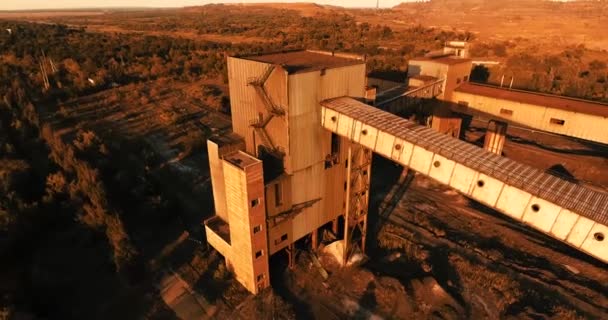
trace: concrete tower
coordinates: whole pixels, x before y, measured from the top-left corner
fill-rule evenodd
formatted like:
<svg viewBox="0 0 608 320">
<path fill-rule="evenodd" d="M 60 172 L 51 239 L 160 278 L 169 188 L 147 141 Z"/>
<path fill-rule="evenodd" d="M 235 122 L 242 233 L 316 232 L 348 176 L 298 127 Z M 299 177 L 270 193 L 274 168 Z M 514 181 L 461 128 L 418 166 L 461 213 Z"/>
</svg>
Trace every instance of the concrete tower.
<svg viewBox="0 0 608 320">
<path fill-rule="evenodd" d="M 216 215 L 205 222 L 208 242 L 222 254 L 238 280 L 253 294 L 269 285 L 268 259 L 270 255 L 285 249 L 291 254 L 295 240 L 311 235 L 315 247 L 318 228 L 330 223 L 337 229 L 338 219 L 350 210 L 365 214 L 350 217 L 348 225 L 361 226 L 355 236 L 361 238 L 365 236 L 368 192 L 360 192 L 368 189 L 371 153 L 350 149 L 350 141 L 321 128 L 321 101 L 342 96 L 365 97 L 365 62 L 358 56 L 308 51 L 295 51 L 266 55 L 227 58 L 233 131 L 237 139 L 209 140 L 208 145 Z M 358 192 L 356 204 L 347 203 L 347 192 Z M 366 173 L 352 178 L 346 171 L 355 167 Z"/>
</svg>

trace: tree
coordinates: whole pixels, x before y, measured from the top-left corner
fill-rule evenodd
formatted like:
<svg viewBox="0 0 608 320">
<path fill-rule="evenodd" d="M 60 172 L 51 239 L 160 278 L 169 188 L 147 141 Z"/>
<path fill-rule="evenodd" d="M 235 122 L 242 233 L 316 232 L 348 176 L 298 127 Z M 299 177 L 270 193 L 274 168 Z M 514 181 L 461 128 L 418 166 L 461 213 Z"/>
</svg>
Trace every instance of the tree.
<svg viewBox="0 0 608 320">
<path fill-rule="evenodd" d="M 487 83 L 488 80 L 490 76 L 490 72 L 488 68 L 483 65 L 477 65 L 472 69 L 471 74 L 471 76 L 470 80 L 474 82 L 483 83 Z"/>
<path fill-rule="evenodd" d="M 603 70 L 607 68 L 607 66 L 606 62 L 598 60 L 594 60 L 589 63 L 589 69 L 592 71 L 599 71 Z"/>
</svg>

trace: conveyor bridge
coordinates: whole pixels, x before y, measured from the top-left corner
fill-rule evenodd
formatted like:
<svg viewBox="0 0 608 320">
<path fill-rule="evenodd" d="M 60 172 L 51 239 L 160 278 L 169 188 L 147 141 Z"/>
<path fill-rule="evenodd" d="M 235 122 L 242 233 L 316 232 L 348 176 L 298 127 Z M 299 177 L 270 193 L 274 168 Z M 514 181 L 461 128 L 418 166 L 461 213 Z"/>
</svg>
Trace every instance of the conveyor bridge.
<svg viewBox="0 0 608 320">
<path fill-rule="evenodd" d="M 527 225 L 531 226 L 604 262 L 608 262 L 608 240 L 603 240 L 608 231 L 608 194 L 601 192 L 555 177 L 540 170 L 497 155 L 460 140 L 453 138 L 389 113 L 365 104 L 349 97 L 343 97 L 323 101 L 321 122 L 324 128 L 361 145 L 383 156 L 453 188 L 465 195 Z"/>
</svg>

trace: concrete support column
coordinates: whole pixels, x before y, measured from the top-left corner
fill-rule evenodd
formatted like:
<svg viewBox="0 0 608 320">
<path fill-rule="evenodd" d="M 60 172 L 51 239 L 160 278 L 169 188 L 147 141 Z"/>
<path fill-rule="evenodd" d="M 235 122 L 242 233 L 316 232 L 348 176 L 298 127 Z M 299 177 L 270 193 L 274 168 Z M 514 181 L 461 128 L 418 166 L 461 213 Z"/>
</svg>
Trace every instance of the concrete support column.
<svg viewBox="0 0 608 320">
<path fill-rule="evenodd" d="M 505 122 L 495 120 L 491 120 L 488 124 L 487 130 L 485 136 L 484 149 L 498 155 L 502 155 L 502 153 L 506 139 L 506 135 L 508 124 Z"/>
<path fill-rule="evenodd" d="M 362 228 L 362 233 L 361 238 L 362 236 L 361 243 L 361 250 L 364 254 L 366 252 L 366 248 L 367 232 L 367 215 L 364 215 L 363 218 L 363 225 L 365 226 L 363 230 Z"/>
<path fill-rule="evenodd" d="M 291 243 L 286 249 L 286 251 L 288 255 L 288 264 L 290 269 L 293 269 L 295 266 L 295 248 L 293 243 Z"/>
<path fill-rule="evenodd" d="M 457 114 L 451 111 L 446 105 L 441 105 L 434 108 L 432 116 L 431 123 L 430 127 L 435 130 L 441 133 L 451 136 L 455 138 L 459 138 L 461 130 L 462 122 L 462 118 Z"/>
<path fill-rule="evenodd" d="M 366 87 L 365 95 L 365 99 L 366 103 L 371 105 L 375 105 L 375 102 L 377 94 L 377 88 L 375 87 Z"/>
<path fill-rule="evenodd" d="M 230 260 L 226 257 L 225 256 L 225 261 L 226 269 L 231 272 L 234 272 L 234 269 L 232 264 Z"/>
</svg>

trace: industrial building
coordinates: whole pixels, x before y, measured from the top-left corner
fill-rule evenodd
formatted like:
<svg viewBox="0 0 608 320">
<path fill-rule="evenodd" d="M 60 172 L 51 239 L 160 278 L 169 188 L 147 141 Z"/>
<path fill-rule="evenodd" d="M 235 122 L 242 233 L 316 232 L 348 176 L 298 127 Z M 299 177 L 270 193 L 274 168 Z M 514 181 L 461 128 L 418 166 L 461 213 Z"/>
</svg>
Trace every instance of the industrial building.
<svg viewBox="0 0 608 320">
<path fill-rule="evenodd" d="M 548 132 L 596 142 L 608 145 L 608 105 L 584 100 L 552 95 L 471 83 L 464 83 L 453 90 L 450 100 L 458 105 L 458 111 L 474 114 L 487 118 L 496 118 L 511 123 L 525 126 Z"/>
<path fill-rule="evenodd" d="M 331 222 L 337 227 L 337 218 L 343 214 L 346 207 L 346 187 L 349 141 L 321 128 L 320 102 L 327 99 L 345 96 L 364 98 L 365 92 L 365 63 L 362 58 L 352 59 L 324 53 L 305 51 L 292 52 L 246 57 L 228 57 L 228 67 L 233 131 L 245 141 L 241 151 L 229 143 L 208 142 L 216 215 L 206 226 L 209 243 L 222 253 L 232 267 L 237 278 L 247 289 L 254 293 L 269 285 L 268 256 L 282 249 L 291 250 L 295 241 L 311 234 L 316 242 L 316 229 Z M 357 205 L 366 211 L 366 193 Z M 371 162 L 365 164 L 368 176 Z"/>
<path fill-rule="evenodd" d="M 208 147 L 216 215 L 204 222 L 208 243 L 224 256 L 236 279 L 252 293 L 257 293 L 270 284 L 269 257 L 284 249 L 292 256 L 295 242 L 309 235 L 314 249 L 317 245 L 319 228 L 326 226 L 344 239 L 344 259 L 356 248 L 365 251 L 369 189 L 372 152 L 449 186 L 471 198 L 601 260 L 608 263 L 608 243 L 603 239 L 608 230 L 608 195 L 544 173 L 539 170 L 500 156 L 506 128 L 503 122 L 495 121 L 485 150 L 457 139 L 454 114 L 436 115 L 429 128 L 362 102 L 370 100 L 370 92 L 366 87 L 365 61 L 361 57 L 314 51 L 295 51 L 254 56 L 228 57 L 228 72 L 234 136 L 210 139 Z M 452 101 L 461 87 L 468 82 L 471 62 L 463 51 L 456 51 L 461 56 L 445 55 L 412 60 L 410 78 L 412 86 L 406 84 L 402 92 L 393 97 L 379 96 L 385 101 L 424 96 Z"/>
</svg>

